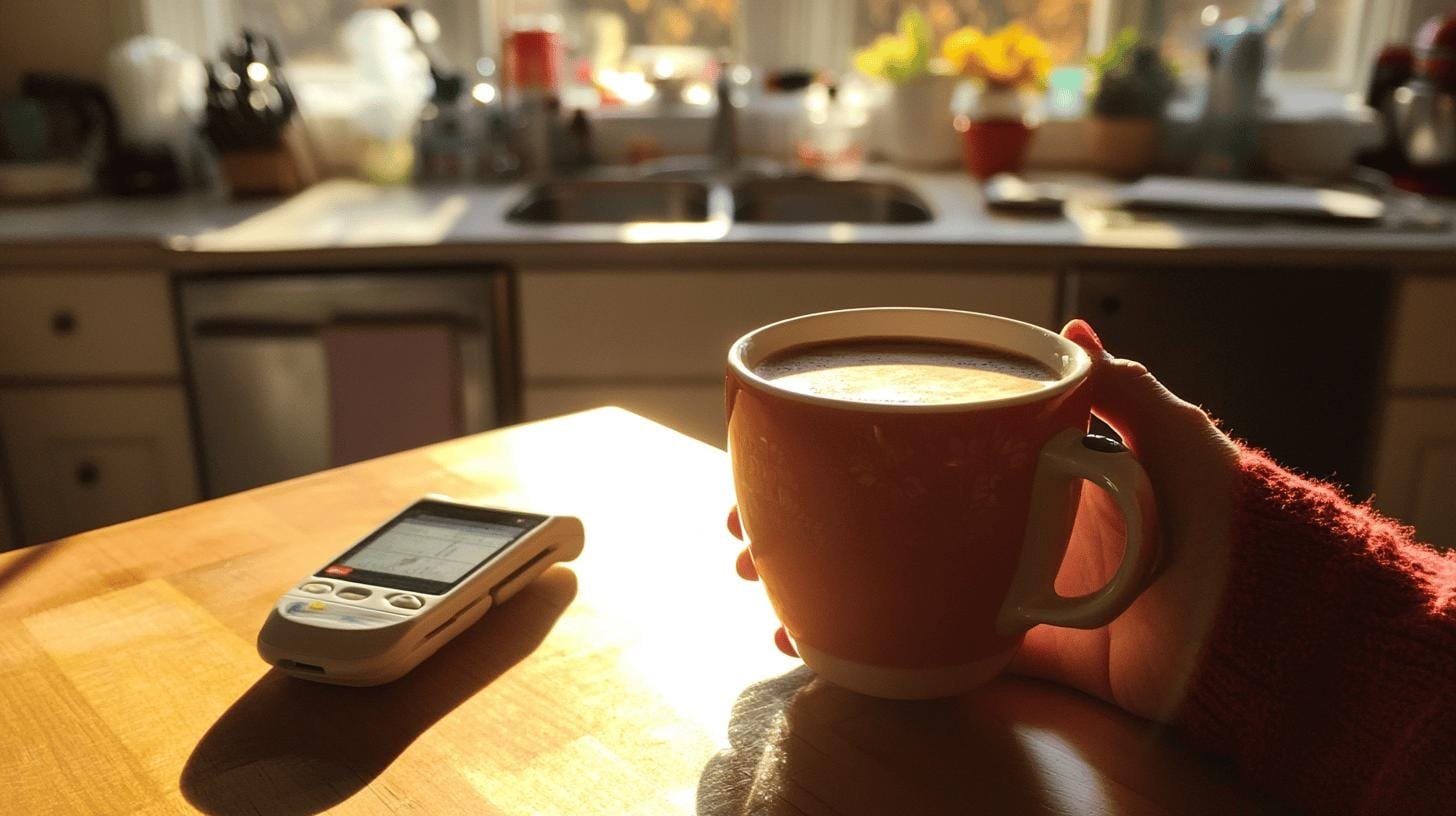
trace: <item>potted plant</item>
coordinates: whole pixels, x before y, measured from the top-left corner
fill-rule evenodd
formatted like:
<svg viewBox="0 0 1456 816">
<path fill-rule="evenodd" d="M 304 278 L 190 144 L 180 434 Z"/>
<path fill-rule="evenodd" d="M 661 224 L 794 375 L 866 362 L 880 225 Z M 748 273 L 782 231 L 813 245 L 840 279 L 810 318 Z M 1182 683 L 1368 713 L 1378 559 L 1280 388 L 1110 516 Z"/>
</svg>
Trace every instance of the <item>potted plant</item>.
<svg viewBox="0 0 1456 816">
<path fill-rule="evenodd" d="M 971 175 L 982 180 L 1001 172 L 1017 172 L 1022 167 L 1035 127 L 1027 91 L 1045 89 L 1051 61 L 1047 44 L 1019 22 L 1015 22 L 989 35 L 973 27 L 966 27 L 949 34 L 943 45 L 943 56 L 958 74 L 975 81 L 978 87 L 969 107 L 955 119 L 956 129 L 961 133 L 965 166 Z"/>
<path fill-rule="evenodd" d="M 881 117 L 881 149 L 892 162 L 912 167 L 935 168 L 953 165 L 959 151 L 950 108 L 958 78 L 948 71 L 941 60 L 934 57 L 931 30 L 928 22 L 918 9 L 910 8 L 901 14 L 894 34 L 883 34 L 870 45 L 854 54 L 854 66 L 861 74 L 882 80 L 888 85 L 889 92 Z"/>
<path fill-rule="evenodd" d="M 1090 60 L 1096 83 L 1086 124 L 1090 165 L 1097 171 L 1117 177 L 1137 177 L 1150 169 L 1156 159 L 1160 143 L 1163 113 L 1177 86 L 1173 70 L 1161 58 L 1156 48 L 1141 43 L 1135 31 L 1128 29 L 1121 32 L 1105 52 Z"/>
</svg>

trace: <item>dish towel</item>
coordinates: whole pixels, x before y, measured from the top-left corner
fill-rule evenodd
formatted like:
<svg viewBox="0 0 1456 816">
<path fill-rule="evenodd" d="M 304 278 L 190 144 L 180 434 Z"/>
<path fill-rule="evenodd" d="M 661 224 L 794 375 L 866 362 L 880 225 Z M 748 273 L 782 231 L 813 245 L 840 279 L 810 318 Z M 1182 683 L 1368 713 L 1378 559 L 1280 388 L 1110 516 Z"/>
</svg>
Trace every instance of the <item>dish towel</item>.
<svg viewBox="0 0 1456 816">
<path fill-rule="evenodd" d="M 321 332 L 326 361 L 331 442 L 331 465 L 338 466 L 456 437 L 462 433 L 462 397 L 459 346 L 454 328 L 442 322 L 348 322 L 328 325 Z"/>
</svg>

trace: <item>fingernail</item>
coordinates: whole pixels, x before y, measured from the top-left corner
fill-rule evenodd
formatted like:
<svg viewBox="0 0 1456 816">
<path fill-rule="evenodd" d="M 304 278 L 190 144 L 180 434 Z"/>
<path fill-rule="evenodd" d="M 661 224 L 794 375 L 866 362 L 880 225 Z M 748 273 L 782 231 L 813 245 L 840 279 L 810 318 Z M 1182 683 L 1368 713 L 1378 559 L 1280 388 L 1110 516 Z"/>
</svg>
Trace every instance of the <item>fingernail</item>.
<svg viewBox="0 0 1456 816">
<path fill-rule="evenodd" d="M 1074 329 L 1083 332 L 1100 347 L 1103 345 L 1099 336 L 1088 322 L 1080 318 L 1073 318 L 1064 329 L 1064 333 Z"/>
<path fill-rule="evenodd" d="M 1099 355 L 1103 357 L 1109 356 L 1100 338 L 1092 327 L 1084 319 L 1076 318 L 1067 323 L 1061 332 L 1063 336 L 1081 346 L 1095 356 Z"/>
</svg>

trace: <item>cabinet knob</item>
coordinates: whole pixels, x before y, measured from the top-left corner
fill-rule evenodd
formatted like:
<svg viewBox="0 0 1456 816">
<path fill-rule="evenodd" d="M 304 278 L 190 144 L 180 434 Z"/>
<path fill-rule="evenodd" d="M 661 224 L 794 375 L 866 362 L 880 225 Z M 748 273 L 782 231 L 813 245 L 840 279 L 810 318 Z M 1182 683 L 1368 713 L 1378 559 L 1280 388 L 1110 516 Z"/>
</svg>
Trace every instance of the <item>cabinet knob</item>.
<svg viewBox="0 0 1456 816">
<path fill-rule="evenodd" d="M 77 321 L 74 313 L 67 309 L 60 309 L 53 313 L 51 320 L 51 327 L 54 334 L 61 336 L 69 335 L 75 332 L 77 325 Z"/>
<path fill-rule="evenodd" d="M 82 461 L 75 469 L 74 475 L 78 483 L 84 486 L 91 486 L 98 483 L 101 475 L 99 468 L 94 462 L 88 461 Z"/>
</svg>

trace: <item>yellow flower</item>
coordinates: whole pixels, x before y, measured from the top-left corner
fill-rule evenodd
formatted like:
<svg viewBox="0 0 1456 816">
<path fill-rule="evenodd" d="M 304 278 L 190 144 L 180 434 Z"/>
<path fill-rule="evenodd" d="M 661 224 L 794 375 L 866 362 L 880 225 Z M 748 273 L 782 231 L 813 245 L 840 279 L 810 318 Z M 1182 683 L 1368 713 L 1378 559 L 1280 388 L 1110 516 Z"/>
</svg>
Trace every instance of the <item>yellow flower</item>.
<svg viewBox="0 0 1456 816">
<path fill-rule="evenodd" d="M 1050 53 L 1046 43 L 1019 22 L 1013 22 L 989 36 L 972 27 L 963 28 L 948 35 L 942 46 L 942 54 L 955 70 L 962 75 L 982 80 L 987 86 L 1014 87 L 1023 85 L 1044 86 L 1051 67 Z"/>
<path fill-rule="evenodd" d="M 942 55 L 956 73 L 962 72 L 981 41 L 985 39 L 984 33 L 979 29 L 972 26 L 966 26 L 948 34 L 942 44 Z"/>
</svg>

